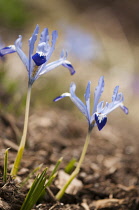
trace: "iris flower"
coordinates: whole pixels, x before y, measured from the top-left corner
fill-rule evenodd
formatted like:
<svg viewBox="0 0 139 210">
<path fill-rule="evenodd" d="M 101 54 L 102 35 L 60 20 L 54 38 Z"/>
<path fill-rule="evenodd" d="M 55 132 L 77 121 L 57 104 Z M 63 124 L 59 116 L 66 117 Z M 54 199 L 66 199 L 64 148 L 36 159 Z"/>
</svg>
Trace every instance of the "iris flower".
<svg viewBox="0 0 139 210">
<path fill-rule="evenodd" d="M 71 83 L 70 88 L 70 93 L 64 93 L 60 96 L 59 96 L 53 100 L 56 101 L 57 101 L 65 97 L 70 97 L 72 101 L 85 116 L 86 117 L 88 122 L 89 128 L 91 130 L 94 125 L 98 125 L 97 126 L 100 131 L 106 124 L 107 120 L 107 115 L 118 107 L 119 107 L 123 110 L 125 114 L 128 114 L 128 108 L 123 105 L 124 97 L 122 93 L 118 93 L 119 87 L 120 86 L 116 86 L 114 89 L 112 97 L 112 102 L 108 103 L 107 101 L 104 106 L 104 101 L 99 102 L 99 100 L 104 89 L 104 78 L 102 75 L 99 80 L 98 85 L 95 90 L 94 97 L 94 104 L 93 109 L 91 114 L 90 111 L 90 88 L 91 82 L 89 81 L 87 86 L 86 91 L 84 95 L 85 101 L 85 103 L 84 103 L 77 97 L 75 93 L 76 87 L 75 83 Z"/>
<path fill-rule="evenodd" d="M 46 28 L 45 27 L 40 36 L 40 40 L 37 46 L 36 52 L 34 52 L 34 47 L 39 31 L 39 26 L 37 25 L 33 33 L 31 38 L 29 40 L 29 54 L 28 58 L 22 50 L 22 36 L 20 35 L 18 39 L 15 42 L 15 47 L 18 54 L 24 64 L 25 65 L 28 72 L 29 82 L 29 83 L 31 86 L 34 82 L 36 80 L 42 75 L 48 72 L 61 65 L 62 65 L 67 68 L 68 68 L 72 76 L 75 72 L 75 71 L 73 67 L 70 62 L 66 60 L 67 58 L 67 52 L 63 51 L 61 53 L 59 60 L 49 63 L 48 62 L 55 48 L 56 41 L 58 36 L 57 31 L 53 31 L 52 34 L 52 38 L 51 47 L 49 43 L 49 38 L 48 29 Z"/>
<path fill-rule="evenodd" d="M 29 79 L 28 82 L 28 89 L 27 93 L 26 106 L 24 124 L 23 133 L 19 147 L 18 151 L 11 173 L 12 176 L 15 177 L 18 171 L 22 157 L 25 146 L 27 133 L 28 124 L 29 112 L 30 104 L 31 92 L 32 86 L 35 80 L 36 80 L 42 75 L 48 72 L 61 65 L 69 69 L 71 75 L 72 75 L 76 72 L 70 62 L 66 60 L 67 56 L 67 52 L 62 51 L 59 59 L 56 61 L 49 63 L 48 62 L 55 48 L 56 41 L 58 36 L 57 31 L 53 31 L 52 33 L 52 37 L 51 46 L 49 43 L 49 38 L 48 29 L 46 28 L 45 27 L 40 36 L 40 40 L 38 44 L 35 53 L 34 51 L 34 47 L 39 31 L 39 26 L 37 25 L 33 33 L 31 38 L 29 40 L 29 54 L 28 58 L 22 50 L 22 36 L 20 35 L 18 39 L 15 42 L 15 47 L 16 51 L 24 64 L 27 70 Z"/>
<path fill-rule="evenodd" d="M 85 157 L 89 143 L 92 130 L 95 125 L 97 125 L 98 129 L 100 130 L 106 125 L 107 119 L 107 115 L 118 107 L 119 107 L 123 110 L 125 114 L 128 114 L 128 108 L 123 105 L 124 98 L 122 93 L 118 93 L 119 87 L 120 86 L 116 86 L 114 89 L 112 97 L 112 102 L 108 103 L 107 101 L 104 106 L 104 101 L 99 102 L 99 101 L 104 89 L 104 76 L 100 77 L 99 81 L 94 93 L 94 105 L 91 113 L 90 110 L 90 88 L 91 82 L 88 82 L 88 83 L 85 94 L 84 93 L 85 103 L 83 103 L 75 94 L 76 87 L 75 83 L 71 83 L 70 88 L 70 92 L 68 93 L 66 92 L 54 99 L 54 101 L 57 101 L 65 97 L 69 97 L 72 101 L 77 107 L 85 116 L 88 122 L 89 127 L 88 131 L 84 145 L 79 161 L 76 166 L 76 167 L 65 184 L 56 195 L 57 200 L 60 200 L 64 194 L 66 190 L 72 181 L 78 174 L 80 170 L 81 165 Z"/>
</svg>

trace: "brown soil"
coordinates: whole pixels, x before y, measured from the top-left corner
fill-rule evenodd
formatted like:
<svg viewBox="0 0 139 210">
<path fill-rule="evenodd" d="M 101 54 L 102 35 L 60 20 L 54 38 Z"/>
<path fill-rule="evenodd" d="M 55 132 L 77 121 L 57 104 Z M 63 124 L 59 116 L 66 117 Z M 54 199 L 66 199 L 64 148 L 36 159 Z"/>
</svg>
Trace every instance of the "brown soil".
<svg viewBox="0 0 139 210">
<path fill-rule="evenodd" d="M 60 202 L 55 202 L 48 192 L 47 194 L 41 203 L 37 204 L 33 209 L 46 210 L 58 209 L 71 210 L 75 209 L 84 210 L 135 210 L 139 209 L 139 166 L 138 168 L 139 162 L 138 155 L 136 151 L 136 147 L 132 140 L 132 135 L 127 135 L 122 129 L 118 129 L 118 126 L 113 126 L 108 123 L 103 130 L 100 132 L 95 128 L 92 133 L 90 144 L 83 164 L 74 186 L 74 195 L 72 190 L 64 196 Z M 0 209 L 9 210 L 9 209 L 16 210 L 20 209 L 30 184 L 33 179 L 29 180 L 27 185 L 22 188 L 19 187 L 19 183 L 34 169 L 39 165 L 43 163 L 43 167 L 49 166 L 49 172 L 61 156 L 63 157 L 63 161 L 60 166 L 60 172 L 62 171 L 67 164 L 73 157 L 78 160 L 82 150 L 87 130 L 87 124 L 84 119 L 79 120 L 66 111 L 58 110 L 50 110 L 46 112 L 35 113 L 30 116 L 29 122 L 28 142 L 17 179 L 14 181 L 9 178 L 6 184 L 2 183 L 3 161 L 3 155 L 6 148 L 10 147 L 9 154 L 9 161 L 8 165 L 9 173 L 17 151 L 17 146 L 22 130 L 23 124 L 21 123 L 23 119 L 16 120 L 13 116 L 5 115 L 0 115 L 0 143 L 1 147 L 0 164 L 1 173 L 0 186 Z M 51 192 L 54 194 L 58 191 L 58 184 L 59 180 L 63 179 L 61 173 L 59 175 L 56 179 L 51 188 Z M 79 180 L 81 185 L 78 189 L 76 184 Z"/>
</svg>

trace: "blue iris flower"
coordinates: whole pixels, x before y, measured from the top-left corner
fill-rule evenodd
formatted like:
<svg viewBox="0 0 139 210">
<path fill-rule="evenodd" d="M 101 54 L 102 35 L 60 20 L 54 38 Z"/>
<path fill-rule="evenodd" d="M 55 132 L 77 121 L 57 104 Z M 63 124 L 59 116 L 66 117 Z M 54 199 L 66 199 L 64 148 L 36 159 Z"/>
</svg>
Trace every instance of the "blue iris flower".
<svg viewBox="0 0 139 210">
<path fill-rule="evenodd" d="M 84 95 L 85 101 L 85 103 L 84 103 L 77 97 L 75 93 L 76 87 L 75 83 L 71 83 L 70 88 L 70 93 L 64 93 L 60 96 L 59 96 L 53 100 L 56 101 L 57 101 L 65 97 L 70 97 L 72 101 L 85 116 L 87 119 L 89 127 L 89 130 L 93 130 L 91 129 L 95 126 L 93 125 L 97 125 L 98 129 L 100 130 L 106 125 L 107 119 L 107 115 L 112 111 L 118 107 L 119 107 L 123 110 L 125 114 L 128 114 L 128 108 L 123 105 L 124 98 L 122 93 L 118 93 L 119 87 L 120 86 L 116 86 L 114 89 L 112 98 L 112 102 L 108 103 L 109 102 L 106 102 L 105 106 L 103 101 L 99 102 L 99 100 L 104 89 L 104 78 L 102 75 L 99 80 L 98 85 L 95 90 L 94 95 L 94 104 L 93 109 L 91 115 L 90 112 L 90 88 L 91 82 L 89 81 L 87 86 L 86 91 Z"/>
<path fill-rule="evenodd" d="M 67 52 L 63 51 L 62 52 L 60 56 L 59 60 L 49 63 L 48 62 L 55 48 L 56 40 L 58 36 L 57 31 L 53 31 L 52 34 L 52 41 L 50 46 L 49 41 L 49 37 L 48 30 L 46 27 L 42 32 L 40 38 L 40 40 L 37 46 L 36 52 L 34 54 L 34 47 L 39 31 L 39 26 L 37 25 L 33 33 L 31 38 L 29 40 L 29 56 L 28 58 L 22 50 L 22 37 L 20 34 L 19 38 L 15 41 L 15 47 L 18 54 L 24 64 L 25 65 L 28 72 L 29 82 L 29 83 L 31 86 L 34 82 L 36 80 L 42 75 L 48 72 L 61 65 L 65 66 L 64 67 L 68 68 L 72 76 L 75 72 L 75 71 L 73 67 L 70 62 L 66 60 L 67 56 Z"/>
</svg>

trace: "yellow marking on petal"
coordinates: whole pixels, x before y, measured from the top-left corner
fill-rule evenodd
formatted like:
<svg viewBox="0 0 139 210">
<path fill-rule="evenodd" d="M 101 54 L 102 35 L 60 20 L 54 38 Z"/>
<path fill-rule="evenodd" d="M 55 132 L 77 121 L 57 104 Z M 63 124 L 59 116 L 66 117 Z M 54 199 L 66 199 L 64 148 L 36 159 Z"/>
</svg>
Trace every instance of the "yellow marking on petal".
<svg viewBox="0 0 139 210">
<path fill-rule="evenodd" d="M 32 77 L 34 77 L 36 74 L 38 70 L 38 66 L 36 65 L 35 65 L 32 73 Z"/>
</svg>

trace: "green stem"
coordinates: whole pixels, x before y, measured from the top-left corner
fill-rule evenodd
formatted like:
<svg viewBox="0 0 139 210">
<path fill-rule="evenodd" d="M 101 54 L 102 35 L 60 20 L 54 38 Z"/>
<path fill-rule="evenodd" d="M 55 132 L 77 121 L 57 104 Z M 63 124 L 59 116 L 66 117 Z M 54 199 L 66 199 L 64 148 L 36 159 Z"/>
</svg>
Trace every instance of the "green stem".
<svg viewBox="0 0 139 210">
<path fill-rule="evenodd" d="M 6 183 L 7 179 L 7 172 L 8 158 L 8 150 L 11 148 L 7 148 L 4 155 L 4 169 L 3 178 L 3 182 Z"/>
<path fill-rule="evenodd" d="M 81 165 L 85 157 L 86 152 L 89 144 L 91 131 L 90 129 L 87 134 L 85 142 L 80 158 L 78 163 L 75 169 L 70 176 L 67 182 L 66 183 L 58 193 L 57 192 L 56 199 L 59 200 L 60 200 L 64 194 L 66 190 L 72 181 L 78 174 L 80 170 Z"/>
<path fill-rule="evenodd" d="M 31 91 L 31 87 L 33 86 L 29 85 L 28 88 L 26 103 L 25 117 L 24 122 L 24 126 L 23 133 L 19 147 L 16 158 L 14 162 L 13 168 L 12 168 L 11 172 L 11 176 L 15 177 L 18 171 L 20 164 L 23 154 L 26 142 L 27 131 L 28 125 L 29 111 L 30 105 Z"/>
</svg>

